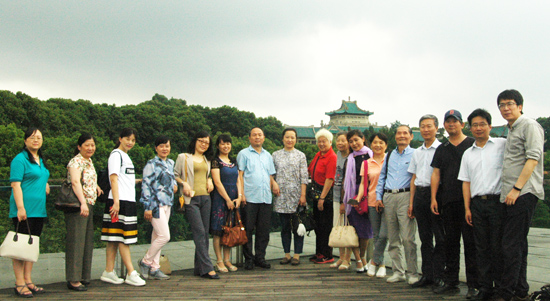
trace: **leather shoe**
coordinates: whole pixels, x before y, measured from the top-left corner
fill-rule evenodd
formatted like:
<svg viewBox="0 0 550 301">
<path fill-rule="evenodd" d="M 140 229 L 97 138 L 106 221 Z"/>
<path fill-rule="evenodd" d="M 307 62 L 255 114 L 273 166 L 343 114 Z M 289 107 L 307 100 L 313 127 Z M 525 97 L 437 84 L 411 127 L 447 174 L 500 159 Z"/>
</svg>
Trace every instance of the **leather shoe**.
<svg viewBox="0 0 550 301">
<path fill-rule="evenodd" d="M 426 278 L 428 277 L 422 276 L 420 280 L 415 283 L 411 285 L 411 287 L 416 288 L 426 287 L 427 286 L 432 284 L 433 282 L 433 280 Z"/>
<path fill-rule="evenodd" d="M 435 288 L 433 290 L 434 293 L 438 294 L 455 293 L 459 291 L 459 288 L 455 285 L 444 284 L 443 286 Z"/>
<path fill-rule="evenodd" d="M 91 282 L 86 280 L 82 280 L 80 281 L 81 283 L 82 284 L 87 286 L 91 284 Z"/>
<path fill-rule="evenodd" d="M 74 286 L 69 282 L 67 282 L 67 288 L 71 290 L 78 291 L 87 291 L 87 290 L 86 286 L 82 284 L 79 286 Z"/>
<path fill-rule="evenodd" d="M 472 297 L 472 300 L 491 300 L 491 299 L 493 296 L 493 294 L 489 292 L 485 291 L 479 291 L 479 293 L 475 296 Z"/>
<path fill-rule="evenodd" d="M 245 269 L 248 270 L 253 270 L 254 268 L 254 264 L 250 259 L 249 261 L 245 261 Z"/>
<path fill-rule="evenodd" d="M 262 268 L 266 269 L 270 269 L 271 267 L 271 265 L 264 260 L 260 261 L 255 262 L 255 265 Z"/>
<path fill-rule="evenodd" d="M 477 288 L 471 287 L 470 288 L 469 286 L 468 291 L 466 295 L 466 299 L 472 299 L 472 298 L 477 296 L 480 292 Z"/>
<path fill-rule="evenodd" d="M 219 275 L 217 274 L 211 275 L 207 273 L 200 276 L 203 278 L 210 279 L 220 279 Z"/>
</svg>

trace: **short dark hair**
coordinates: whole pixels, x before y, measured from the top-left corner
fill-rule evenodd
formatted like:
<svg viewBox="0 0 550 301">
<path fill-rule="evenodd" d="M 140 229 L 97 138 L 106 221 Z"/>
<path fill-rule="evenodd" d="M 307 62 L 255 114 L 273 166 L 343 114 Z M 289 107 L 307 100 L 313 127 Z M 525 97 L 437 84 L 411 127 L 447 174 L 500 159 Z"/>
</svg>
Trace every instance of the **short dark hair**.
<svg viewBox="0 0 550 301">
<path fill-rule="evenodd" d="M 297 131 L 293 128 L 285 128 L 282 133 L 282 138 L 284 138 L 285 134 L 287 133 L 285 132 L 292 131 L 295 133 L 297 139 L 297 136 L 298 138 Z"/>
<path fill-rule="evenodd" d="M 170 142 L 170 138 L 167 136 L 164 135 L 157 137 L 154 144 L 155 146 L 156 147 L 160 145 L 161 144 L 165 144 L 169 142 Z"/>
<path fill-rule="evenodd" d="M 188 147 L 188 152 L 192 154 L 194 154 L 196 146 L 196 143 L 199 138 L 209 138 L 209 143 L 208 148 L 203 154 L 206 158 L 210 158 L 212 156 L 213 152 L 212 140 L 208 132 L 206 131 L 200 131 L 195 134 Z"/>
<path fill-rule="evenodd" d="M 476 109 L 467 117 L 470 128 L 472 123 L 473 118 L 477 117 L 481 117 L 485 119 L 488 123 L 491 126 L 492 118 L 489 112 L 484 109 L 479 108 L 477 109 Z"/>
<path fill-rule="evenodd" d="M 94 142 L 94 143 L 96 142 L 95 139 L 92 134 L 88 133 L 82 133 L 78 139 L 77 142 L 77 147 L 75 147 L 74 155 L 76 155 L 80 152 L 78 148 L 78 146 L 80 146 L 88 140 L 92 139 Z"/>
<path fill-rule="evenodd" d="M 260 129 L 262 132 L 263 134 L 263 131 L 260 127 L 256 126 L 252 128 L 251 128 L 249 132 L 249 138 L 251 135 L 252 130 L 256 129 Z"/>
<path fill-rule="evenodd" d="M 348 133 L 347 131 L 346 137 L 348 141 L 354 136 L 357 136 L 361 138 L 365 138 L 363 133 L 360 131 L 356 129 L 352 130 L 351 129 Z"/>
<path fill-rule="evenodd" d="M 383 133 L 378 132 L 380 133 L 375 133 L 371 135 L 369 139 L 369 143 L 372 144 L 373 140 L 377 137 L 381 140 L 388 144 L 388 137 Z"/>
<path fill-rule="evenodd" d="M 522 105 L 523 105 L 523 98 L 520 92 L 514 89 L 510 89 L 502 92 L 498 95 L 497 100 L 497 105 L 499 105 L 501 100 L 514 100 L 517 106 Z M 521 109 L 521 114 L 523 114 L 523 112 Z"/>
<path fill-rule="evenodd" d="M 438 120 L 438 118 L 434 115 L 430 114 L 426 114 L 421 117 L 419 121 L 419 127 L 422 122 L 422 121 L 430 119 L 434 121 L 434 124 L 437 129 L 439 125 Z"/>
<path fill-rule="evenodd" d="M 405 124 L 401 124 L 397 126 L 396 129 L 396 130 L 400 127 L 407 127 L 408 129 L 409 134 L 413 135 L 411 134 L 413 134 L 412 130 L 410 126 Z"/>
<path fill-rule="evenodd" d="M 347 141 L 347 132 L 343 131 L 340 131 L 342 132 L 338 132 L 336 135 L 336 139 L 337 138 L 342 135 L 344 135 L 346 138 Z"/>
</svg>

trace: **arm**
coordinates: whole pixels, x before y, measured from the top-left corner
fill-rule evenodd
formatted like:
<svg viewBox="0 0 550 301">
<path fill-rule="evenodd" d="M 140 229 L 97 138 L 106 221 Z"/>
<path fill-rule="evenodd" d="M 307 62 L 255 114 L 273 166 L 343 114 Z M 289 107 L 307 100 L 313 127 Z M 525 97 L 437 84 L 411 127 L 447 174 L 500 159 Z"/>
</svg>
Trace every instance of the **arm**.
<svg viewBox="0 0 550 301">
<path fill-rule="evenodd" d="M 239 170 L 239 176 L 238 180 L 239 182 L 240 190 L 242 193 L 242 199 L 241 203 L 244 205 L 246 205 L 246 197 L 244 193 L 244 181 L 243 177 L 244 175 L 244 171 Z"/>
<path fill-rule="evenodd" d="M 413 174 L 411 179 L 410 186 L 410 198 L 408 211 L 408 215 L 411 219 L 415 218 L 413 209 L 414 197 L 416 190 L 415 182 L 416 176 L 416 174 Z"/>
<path fill-rule="evenodd" d="M 237 179 L 237 191 L 238 193 L 236 201 L 235 199 L 235 204 L 236 208 L 240 208 L 240 205 L 244 197 L 243 191 L 244 191 L 241 185 L 242 185 L 242 178 L 239 176 Z"/>
<path fill-rule="evenodd" d="M 143 171 L 142 192 L 141 196 L 140 201 L 144 206 L 144 216 L 145 220 L 151 222 L 153 215 L 153 208 L 158 205 L 154 200 L 153 194 L 155 193 L 152 183 L 154 179 L 154 170 L 153 165 L 148 162 L 145 167 Z"/>
<path fill-rule="evenodd" d="M 519 177 L 514 186 L 522 189 L 527 182 L 531 176 L 535 168 L 538 164 L 538 161 L 533 159 L 527 159 L 525 164 Z M 506 205 L 510 206 L 515 204 L 516 201 L 520 194 L 520 191 L 516 190 L 517 189 L 512 189 L 507 195 L 505 201 Z"/>
<path fill-rule="evenodd" d="M 439 215 L 439 213 L 437 201 L 436 197 L 438 190 L 440 182 L 440 169 L 435 167 L 433 169 L 430 185 L 431 183 L 431 210 L 434 214 Z"/>
<path fill-rule="evenodd" d="M 235 206 L 235 205 L 228 195 L 221 181 L 220 173 L 220 169 L 216 168 L 215 168 L 211 170 L 211 171 L 213 182 L 215 186 L 217 191 L 222 197 L 226 202 L 226 204 L 229 210 L 231 210 L 236 207 Z"/>
<path fill-rule="evenodd" d="M 321 211 L 325 210 L 324 209 L 324 204 L 325 198 L 331 188 L 334 181 L 334 179 L 330 179 L 328 177 L 325 181 L 321 194 L 320 198 L 318 202 L 318 209 Z"/>
<path fill-rule="evenodd" d="M 26 211 L 24 207 L 23 196 L 21 185 L 21 182 L 12 182 L 11 185 L 13 192 L 15 203 L 17 207 L 18 212 L 17 215 L 18 221 L 23 221 L 27 219 Z"/>
<path fill-rule="evenodd" d="M 75 167 L 69 167 L 69 171 L 72 188 L 76 196 L 80 202 L 81 204 L 80 208 L 81 210 L 80 215 L 84 217 L 86 217 L 89 215 L 89 211 L 83 191 L 83 189 L 81 181 L 81 171 L 79 168 Z"/>
<path fill-rule="evenodd" d="M 111 174 L 110 176 L 111 186 L 111 190 L 113 198 L 113 205 L 110 209 L 109 211 L 112 217 L 113 216 L 118 216 L 119 208 L 120 210 L 119 204 L 120 200 L 119 199 L 119 194 L 118 175 L 116 174 Z"/>
<path fill-rule="evenodd" d="M 270 182 L 272 189 L 273 193 L 277 196 L 281 195 L 280 194 L 280 190 L 278 185 L 273 176 L 274 175 L 270 175 Z"/>
<path fill-rule="evenodd" d="M 307 185 L 305 184 L 301 184 L 301 195 L 299 201 L 299 206 L 306 206 L 307 202 L 306 201 L 306 191 Z"/>
<path fill-rule="evenodd" d="M 472 215 L 470 207 L 471 203 L 471 197 L 470 182 L 463 181 L 463 194 L 465 210 L 465 218 L 467 223 L 471 226 L 473 226 L 472 219 Z"/>
</svg>

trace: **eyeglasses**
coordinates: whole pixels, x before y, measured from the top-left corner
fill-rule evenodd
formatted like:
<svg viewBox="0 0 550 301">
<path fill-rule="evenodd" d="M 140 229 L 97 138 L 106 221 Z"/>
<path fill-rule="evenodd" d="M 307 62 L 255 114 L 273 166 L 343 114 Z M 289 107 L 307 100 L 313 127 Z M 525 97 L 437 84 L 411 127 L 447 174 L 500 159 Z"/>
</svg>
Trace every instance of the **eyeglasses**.
<svg viewBox="0 0 550 301">
<path fill-rule="evenodd" d="M 507 107 L 510 108 L 518 104 L 514 103 L 516 102 L 510 102 L 506 103 L 501 103 L 498 105 L 499 109 L 503 109 Z"/>
<path fill-rule="evenodd" d="M 486 123 L 478 123 L 480 124 L 475 123 L 471 125 L 471 128 L 485 128 L 489 125 Z"/>
<path fill-rule="evenodd" d="M 26 139 L 33 140 L 42 140 L 42 137 L 36 136 L 30 136 Z"/>
<path fill-rule="evenodd" d="M 207 140 L 196 139 L 198 140 L 196 141 L 204 145 L 208 145 L 211 143 Z"/>
</svg>

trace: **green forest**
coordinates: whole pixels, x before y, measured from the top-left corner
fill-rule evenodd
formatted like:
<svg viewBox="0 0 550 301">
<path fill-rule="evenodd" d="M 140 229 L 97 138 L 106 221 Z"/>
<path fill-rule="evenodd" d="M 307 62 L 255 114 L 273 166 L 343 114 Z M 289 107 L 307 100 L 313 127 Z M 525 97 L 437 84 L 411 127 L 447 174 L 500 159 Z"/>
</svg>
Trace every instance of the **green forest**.
<svg viewBox="0 0 550 301">
<path fill-rule="evenodd" d="M 233 139 L 232 155 L 249 145 L 248 133 L 251 128 L 256 126 L 263 129 L 266 137 L 264 148 L 271 153 L 282 148 L 281 134 L 284 126 L 276 117 L 256 117 L 254 113 L 242 111 L 228 105 L 215 108 L 211 108 L 198 105 L 188 105 L 185 100 L 166 97 L 157 93 L 151 99 L 136 105 L 119 106 L 104 104 L 94 104 L 87 100 L 76 100 L 53 98 L 43 101 L 20 92 L 0 91 L 0 186 L 9 186 L 10 161 L 22 150 L 24 130 L 30 126 L 35 126 L 41 129 L 44 137 L 43 152 L 46 163 L 51 173 L 50 183 L 55 186 L 66 177 L 66 165 L 73 156 L 77 140 L 81 133 L 86 132 L 92 133 L 96 139 L 96 153 L 92 158 L 97 171 L 106 168 L 108 156 L 115 144 L 121 129 L 128 127 L 134 127 L 138 133 L 136 145 L 128 152 L 136 168 L 137 178 L 149 159 L 153 158 L 155 154 L 153 144 L 156 137 L 166 135 L 171 138 L 172 151 L 170 158 L 175 160 L 178 154 L 184 152 L 192 136 L 198 131 L 205 130 L 211 133 L 213 140 L 222 133 L 230 134 Z M 63 213 L 54 209 L 53 204 L 58 189 L 53 189 L 47 200 L 48 219 L 41 237 L 41 253 L 64 251 L 65 226 Z M 4 239 L 5 234 L 12 228 L 12 222 L 8 219 L 10 188 L 0 189 L 0 240 Z M 170 223 L 172 241 L 191 239 L 188 225 L 183 215 L 173 214 Z M 550 192 L 546 184 L 546 199 L 539 202 L 533 226 L 550 228 Z M 150 243 L 151 225 L 143 219 L 141 204 L 138 201 L 138 243 Z M 96 228 L 96 247 L 105 247 L 100 240 L 100 230 L 103 204 L 97 203 L 94 209 L 94 217 Z M 317 146 L 301 142 L 295 147 L 305 153 L 309 162 L 318 150 Z M 550 118 L 538 118 L 547 136 L 550 129 Z M 396 121 L 383 131 L 391 137 L 400 122 Z M 546 152 L 545 159 L 545 171 L 550 167 L 550 158 Z M 277 218 L 273 218 L 273 230 L 278 229 Z M 140 194 L 140 187 L 136 186 L 138 198 Z M 395 145 L 392 137 L 390 147 Z M 547 140 L 545 150 L 549 147 Z"/>
</svg>

